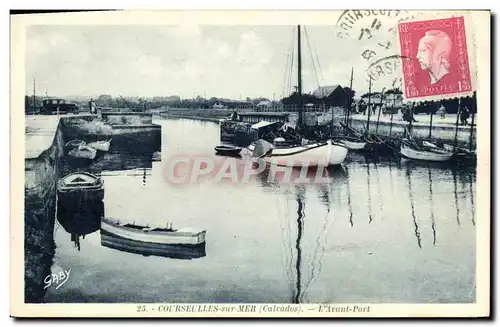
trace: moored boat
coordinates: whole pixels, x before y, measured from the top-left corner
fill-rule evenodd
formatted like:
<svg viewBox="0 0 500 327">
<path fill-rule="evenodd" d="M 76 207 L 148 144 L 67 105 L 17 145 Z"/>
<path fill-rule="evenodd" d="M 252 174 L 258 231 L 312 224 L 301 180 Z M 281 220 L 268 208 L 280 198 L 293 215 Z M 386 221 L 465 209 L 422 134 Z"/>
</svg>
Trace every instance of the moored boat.
<svg viewBox="0 0 500 327">
<path fill-rule="evenodd" d="M 451 159 L 454 153 L 444 150 L 437 148 L 429 147 L 425 149 L 423 148 L 418 148 L 409 144 L 408 142 L 402 142 L 401 146 L 400 153 L 403 157 L 408 159 L 426 161 L 443 162 L 447 161 Z"/>
<path fill-rule="evenodd" d="M 463 161 L 468 162 L 477 160 L 477 155 L 476 150 L 471 150 L 459 147 L 454 147 L 453 145 L 447 144 L 443 144 L 443 148 L 448 151 L 453 152 L 454 152 L 454 154 L 453 158 L 457 161 L 461 162 Z"/>
<path fill-rule="evenodd" d="M 99 141 L 92 142 L 87 144 L 88 146 L 93 148 L 96 150 L 100 151 L 105 152 L 109 151 L 111 142 L 111 139 L 107 140 Z"/>
<path fill-rule="evenodd" d="M 57 185 L 57 191 L 59 200 L 63 203 L 69 200 L 88 201 L 96 201 L 104 199 L 104 183 L 101 178 L 92 174 L 85 172 L 78 172 L 69 174 L 59 179 Z"/>
<path fill-rule="evenodd" d="M 348 150 L 355 150 L 353 151 L 360 150 L 364 150 L 366 147 L 366 141 L 365 141 L 360 138 L 354 137 L 343 136 L 341 137 L 337 137 L 333 138 L 333 140 L 347 147 Z"/>
<path fill-rule="evenodd" d="M 164 227 L 154 226 L 153 227 L 132 223 L 122 223 L 115 219 L 107 218 L 103 218 L 101 222 L 101 244 L 107 247 L 127 252 L 145 255 L 151 255 L 187 259 L 197 258 L 205 256 L 205 240 L 206 230 L 193 228 L 184 228 L 176 230 L 169 226 Z"/>
<path fill-rule="evenodd" d="M 234 146 L 228 145 L 219 145 L 214 148 L 217 154 L 228 156 L 238 156 L 242 149 L 243 148 Z"/>
<path fill-rule="evenodd" d="M 152 157 L 152 161 L 161 161 L 161 152 L 159 151 L 157 151 L 153 153 Z"/>
<path fill-rule="evenodd" d="M 72 149 L 68 152 L 68 155 L 75 158 L 90 159 L 92 159 L 91 160 L 95 158 L 97 153 L 97 150 L 87 145 L 82 144 L 77 147 Z"/>
<path fill-rule="evenodd" d="M 76 139 L 70 141 L 65 144 L 65 147 L 72 148 L 77 147 L 83 144 L 86 144 L 85 141 Z"/>
<path fill-rule="evenodd" d="M 74 139 L 76 140 L 72 140 L 66 143 L 65 142 L 64 149 L 66 154 L 68 154 L 70 151 L 75 149 L 83 145 L 86 145 L 86 142 L 82 140 Z"/>
<path fill-rule="evenodd" d="M 296 167 L 313 167 L 322 166 L 326 167 L 330 166 L 339 165 L 344 162 L 348 152 L 348 148 L 344 145 L 330 140 L 326 141 L 320 142 L 314 142 L 309 144 L 283 147 L 273 147 L 271 151 L 261 157 L 265 162 L 279 166 Z M 251 144 L 248 148 L 252 153 L 255 149 L 255 145 Z"/>
</svg>

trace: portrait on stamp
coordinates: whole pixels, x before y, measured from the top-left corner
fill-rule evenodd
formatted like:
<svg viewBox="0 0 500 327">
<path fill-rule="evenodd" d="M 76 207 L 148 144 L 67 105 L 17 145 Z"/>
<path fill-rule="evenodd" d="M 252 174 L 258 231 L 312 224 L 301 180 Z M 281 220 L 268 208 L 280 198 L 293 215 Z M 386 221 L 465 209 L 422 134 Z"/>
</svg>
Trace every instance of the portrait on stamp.
<svg viewBox="0 0 500 327">
<path fill-rule="evenodd" d="M 435 20 L 411 22 L 405 22 L 398 25 L 401 55 L 403 60 L 403 77 L 405 89 L 404 94 L 406 98 L 413 98 L 464 93 L 472 91 L 471 78 L 469 66 L 469 58 L 463 17 L 455 17 L 451 18 Z"/>
<path fill-rule="evenodd" d="M 488 124 L 490 120 L 489 12 L 381 10 L 337 10 L 326 13 L 239 11 L 92 12 L 13 15 L 11 38 L 12 129 L 11 166 L 24 168 L 12 172 L 11 249 L 11 317 L 157 317 L 161 318 L 238 317 L 486 317 L 490 311 L 489 250 L 490 245 Z"/>
</svg>

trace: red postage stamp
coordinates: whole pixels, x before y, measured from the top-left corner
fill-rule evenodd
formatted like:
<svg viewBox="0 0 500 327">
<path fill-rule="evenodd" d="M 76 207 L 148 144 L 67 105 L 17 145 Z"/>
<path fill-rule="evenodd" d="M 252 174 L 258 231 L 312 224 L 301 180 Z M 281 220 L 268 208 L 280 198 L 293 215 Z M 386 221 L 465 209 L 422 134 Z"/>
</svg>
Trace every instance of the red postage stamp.
<svg viewBox="0 0 500 327">
<path fill-rule="evenodd" d="M 441 96 L 473 92 L 472 87 L 466 36 L 464 17 L 455 17 L 451 18 L 401 23 L 398 24 L 400 47 L 402 60 L 404 91 L 405 98 L 411 99 L 435 96 Z"/>
</svg>

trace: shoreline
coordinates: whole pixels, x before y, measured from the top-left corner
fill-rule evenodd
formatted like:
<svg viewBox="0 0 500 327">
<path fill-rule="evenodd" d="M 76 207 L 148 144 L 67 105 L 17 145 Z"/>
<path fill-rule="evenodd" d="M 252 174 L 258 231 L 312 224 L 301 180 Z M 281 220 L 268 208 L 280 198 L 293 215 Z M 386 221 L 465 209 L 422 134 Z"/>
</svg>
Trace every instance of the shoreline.
<svg viewBox="0 0 500 327">
<path fill-rule="evenodd" d="M 413 123 L 412 130 L 414 137 L 423 139 L 430 139 L 447 143 L 454 142 L 455 136 L 455 129 L 457 129 L 457 144 L 463 147 L 469 147 L 470 140 L 471 126 L 460 125 L 456 128 L 455 124 L 451 123 L 449 117 L 446 122 L 436 118 L 433 122 L 431 137 L 429 138 L 429 124 L 425 123 L 429 116 L 427 115 L 416 115 L 417 122 Z M 194 110 L 186 110 L 181 113 L 178 109 L 175 113 L 167 112 L 162 114 L 158 113 L 154 116 L 166 119 L 187 119 L 219 123 L 220 120 L 225 118 L 231 113 L 226 110 L 213 110 L 198 109 Z M 404 129 L 409 124 L 395 117 L 392 123 L 392 128 L 388 117 L 383 116 L 377 125 L 377 118 L 372 117 L 370 124 L 370 131 L 381 136 L 391 136 L 398 139 L 405 137 Z M 350 117 L 351 127 L 358 132 L 362 133 L 366 130 L 367 117 L 360 115 L 354 115 Z M 472 147 L 476 149 L 476 126 L 473 127 Z M 343 128 L 336 124 L 336 130 L 340 131 Z M 338 121 L 342 119 L 335 118 Z"/>
</svg>

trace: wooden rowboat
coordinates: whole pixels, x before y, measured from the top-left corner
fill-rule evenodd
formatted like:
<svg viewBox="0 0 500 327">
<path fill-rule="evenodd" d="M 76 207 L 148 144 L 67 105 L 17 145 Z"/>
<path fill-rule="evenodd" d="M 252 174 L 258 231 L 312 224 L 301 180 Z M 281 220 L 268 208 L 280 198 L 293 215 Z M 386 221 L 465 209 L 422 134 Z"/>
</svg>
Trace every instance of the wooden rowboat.
<svg viewBox="0 0 500 327">
<path fill-rule="evenodd" d="M 454 153 L 436 148 L 419 149 L 413 146 L 406 142 L 402 142 L 401 147 L 400 154 L 405 158 L 414 160 L 427 161 L 439 162 L 443 162 L 447 161 L 451 159 Z"/>
<path fill-rule="evenodd" d="M 87 144 L 89 146 L 99 151 L 105 152 L 109 151 L 110 147 L 111 139 L 108 140 L 92 142 Z"/>
<path fill-rule="evenodd" d="M 152 157 L 152 161 L 161 161 L 161 152 L 159 151 L 157 151 L 153 153 Z"/>
<path fill-rule="evenodd" d="M 106 218 L 101 219 L 101 245 L 117 250 L 149 256 L 150 255 L 176 258 L 183 259 L 191 259 L 205 256 L 205 239 L 206 231 L 202 229 L 190 228 L 185 228 L 176 230 L 170 227 L 153 227 L 132 223 L 122 223 L 116 219 Z"/>
<path fill-rule="evenodd" d="M 59 179 L 57 183 L 57 191 L 60 203 L 66 203 L 72 200 L 83 201 L 81 200 L 101 201 L 104 197 L 104 183 L 101 178 L 86 172 L 78 172 L 69 174 Z"/>
<path fill-rule="evenodd" d="M 341 137 L 336 137 L 332 139 L 339 143 L 340 143 L 347 147 L 347 149 L 352 150 L 364 150 L 366 146 L 366 141 L 362 140 L 361 138 L 355 137 L 343 136 L 339 136 Z"/>
<path fill-rule="evenodd" d="M 83 144 L 69 151 L 68 154 L 70 157 L 86 159 L 91 159 L 91 160 L 95 158 L 97 153 L 97 150 L 92 147 Z"/>
<path fill-rule="evenodd" d="M 239 155 L 240 151 L 241 153 L 242 148 L 228 145 L 219 145 L 214 148 L 217 154 L 229 156 L 234 156 Z"/>
<path fill-rule="evenodd" d="M 85 141 L 76 139 L 68 142 L 63 146 L 66 148 L 71 149 L 76 148 L 81 145 L 85 145 L 86 144 Z"/>
</svg>

